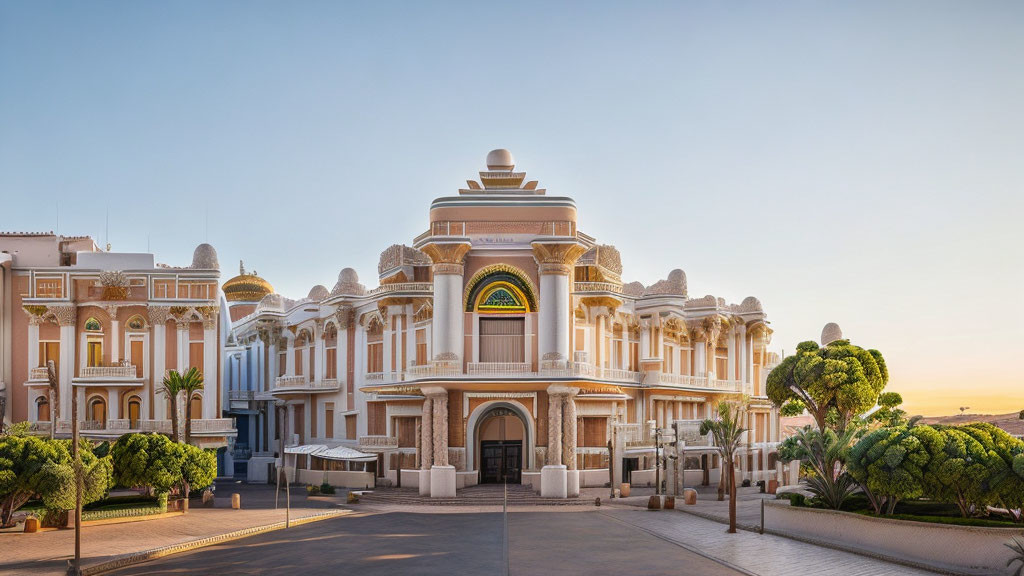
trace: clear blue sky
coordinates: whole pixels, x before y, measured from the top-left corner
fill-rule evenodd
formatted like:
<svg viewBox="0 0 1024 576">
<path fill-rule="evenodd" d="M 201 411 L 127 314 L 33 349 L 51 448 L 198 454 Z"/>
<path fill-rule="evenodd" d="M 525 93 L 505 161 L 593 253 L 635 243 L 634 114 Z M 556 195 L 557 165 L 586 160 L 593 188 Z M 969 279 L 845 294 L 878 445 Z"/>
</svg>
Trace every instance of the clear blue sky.
<svg viewBox="0 0 1024 576">
<path fill-rule="evenodd" d="M 904 393 L 912 410 L 947 414 L 962 405 L 987 411 L 1024 409 L 1020 347 L 1024 334 L 1021 214 L 1024 210 L 1024 4 L 1018 2 L 580 3 L 0 2 L 0 230 L 54 230 L 59 200 L 61 233 L 96 235 L 102 244 L 107 209 L 114 250 L 145 251 L 148 242 L 160 261 L 187 265 L 194 245 L 207 239 L 218 248 L 226 279 L 242 257 L 287 296 L 302 297 L 317 282 L 331 287 L 340 268 L 352 265 L 372 287 L 380 250 L 425 231 L 430 199 L 452 193 L 481 168 L 487 150 L 504 146 L 549 193 L 576 197 L 582 230 L 622 250 L 626 279 L 652 283 L 677 266 L 687 271 L 692 295 L 713 293 L 734 302 L 753 294 L 763 300 L 776 330 L 773 348 L 791 350 L 799 340 L 816 339 L 824 322 L 837 321 L 856 343 L 882 349 L 894 372 L 890 388 Z"/>
</svg>

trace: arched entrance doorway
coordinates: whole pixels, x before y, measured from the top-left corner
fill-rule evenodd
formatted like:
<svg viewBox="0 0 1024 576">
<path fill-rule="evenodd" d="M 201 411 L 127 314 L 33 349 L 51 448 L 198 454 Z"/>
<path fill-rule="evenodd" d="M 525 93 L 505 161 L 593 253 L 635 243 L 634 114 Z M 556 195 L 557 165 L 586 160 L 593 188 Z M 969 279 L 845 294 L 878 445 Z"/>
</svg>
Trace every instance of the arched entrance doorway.
<svg viewBox="0 0 1024 576">
<path fill-rule="evenodd" d="M 529 468 L 531 461 L 530 454 L 533 449 L 533 431 L 529 423 L 528 416 L 524 416 L 522 408 L 507 402 L 492 402 L 478 408 L 470 418 L 469 427 L 472 443 L 467 446 L 471 451 L 469 460 L 479 472 L 479 483 L 520 483 L 522 471 Z"/>
</svg>

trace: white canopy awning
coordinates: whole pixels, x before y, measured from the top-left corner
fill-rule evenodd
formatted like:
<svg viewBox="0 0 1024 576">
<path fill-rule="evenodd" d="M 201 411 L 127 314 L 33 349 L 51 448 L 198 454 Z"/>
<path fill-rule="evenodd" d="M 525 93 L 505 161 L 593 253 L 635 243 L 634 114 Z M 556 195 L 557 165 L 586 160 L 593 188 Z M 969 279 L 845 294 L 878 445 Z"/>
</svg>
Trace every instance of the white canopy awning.
<svg viewBox="0 0 1024 576">
<path fill-rule="evenodd" d="M 287 446 L 284 450 L 285 454 L 293 454 L 304 455 L 315 454 L 326 449 L 326 445 L 316 444 L 307 445 Z"/>
<path fill-rule="evenodd" d="M 346 446 L 338 446 L 336 447 L 324 450 L 315 454 L 316 457 L 333 460 L 366 462 L 377 461 L 377 456 L 373 454 L 368 454 Z"/>
</svg>

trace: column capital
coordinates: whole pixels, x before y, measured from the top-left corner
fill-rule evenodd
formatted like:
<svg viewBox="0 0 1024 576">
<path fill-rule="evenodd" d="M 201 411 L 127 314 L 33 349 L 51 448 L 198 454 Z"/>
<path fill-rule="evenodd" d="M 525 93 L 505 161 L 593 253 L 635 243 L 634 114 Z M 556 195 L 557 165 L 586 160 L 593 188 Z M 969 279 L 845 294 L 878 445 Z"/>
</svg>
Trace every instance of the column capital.
<svg viewBox="0 0 1024 576">
<path fill-rule="evenodd" d="M 538 264 L 540 274 L 563 275 L 570 275 L 575 263 L 586 251 L 586 247 L 574 240 L 535 241 L 531 243 L 535 259 Z"/>
<path fill-rule="evenodd" d="M 421 251 L 428 255 L 433 263 L 432 269 L 434 274 L 449 274 L 462 275 L 464 271 L 464 258 L 471 248 L 471 244 L 465 240 L 436 240 L 420 247 Z"/>
</svg>

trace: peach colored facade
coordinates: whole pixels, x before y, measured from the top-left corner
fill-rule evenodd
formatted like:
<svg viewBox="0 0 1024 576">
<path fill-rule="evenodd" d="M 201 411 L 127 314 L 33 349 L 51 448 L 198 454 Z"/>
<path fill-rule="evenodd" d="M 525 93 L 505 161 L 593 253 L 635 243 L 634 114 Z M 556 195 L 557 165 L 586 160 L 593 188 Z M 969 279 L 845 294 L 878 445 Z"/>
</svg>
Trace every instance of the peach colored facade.
<svg viewBox="0 0 1024 576">
<path fill-rule="evenodd" d="M 651 286 L 623 281 L 619 251 L 579 231 L 574 200 L 549 194 L 516 170 L 509 152 L 497 149 L 488 155 L 488 168 L 455 195 L 433 200 L 427 231 L 414 238 L 411 246 L 394 244 L 380 255 L 377 288 L 367 291 L 351 268 L 342 270 L 332 290 L 316 285 L 303 300 L 290 300 L 272 292 L 235 298 L 224 287 L 234 311 L 225 368 L 231 414 L 240 420 L 235 472 L 261 481 L 282 450 L 300 470 L 371 471 L 380 483 L 416 485 L 422 494 L 450 495 L 463 486 L 505 479 L 531 484 L 545 495 L 570 495 L 582 485 L 607 483 L 610 469 L 616 481 L 654 482 L 656 430 L 672 431 L 671 449 L 685 450 L 685 469 L 668 470 L 685 483 L 717 481 L 721 466 L 709 439 L 698 434 L 699 423 L 720 399 L 749 397 L 748 435 L 740 462 L 740 477 L 758 481 L 775 477 L 780 416 L 765 396 L 765 377 L 778 358 L 766 349 L 772 335 L 761 303 L 752 296 L 735 305 L 713 296 L 691 298 L 681 269 Z M 350 449 L 345 458 L 329 456 L 338 446 Z M 230 284 L 255 281 L 243 273 Z M 608 442 L 616 446 L 614 460 L 609 460 Z"/>
<path fill-rule="evenodd" d="M 221 355 L 227 319 L 222 310 L 219 266 L 214 247 L 204 244 L 197 247 L 191 267 L 172 267 L 156 263 L 152 254 L 120 253 L 100 250 L 90 238 L 44 234 L 0 233 L 0 373 L 5 423 L 28 421 L 36 432 L 60 437 L 70 435 L 72 395 L 77 395 L 80 430 L 90 438 L 113 438 L 130 431 L 170 432 L 170 411 L 176 408 L 158 391 L 167 370 L 197 367 L 204 376 L 205 388 L 192 399 L 194 442 L 207 447 L 226 446 L 235 433 L 232 420 L 222 417 Z M 55 364 L 58 387 L 56 398 L 51 398 L 46 366 L 51 359 Z M 176 409 L 183 415 L 183 398 Z"/>
</svg>

